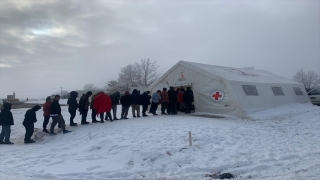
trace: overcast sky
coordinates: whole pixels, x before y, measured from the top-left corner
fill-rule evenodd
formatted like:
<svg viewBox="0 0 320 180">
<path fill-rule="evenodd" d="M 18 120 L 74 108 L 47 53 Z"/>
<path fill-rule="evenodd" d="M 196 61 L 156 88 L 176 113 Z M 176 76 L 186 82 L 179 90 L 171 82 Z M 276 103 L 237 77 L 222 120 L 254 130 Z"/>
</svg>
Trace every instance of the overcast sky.
<svg viewBox="0 0 320 180">
<path fill-rule="evenodd" d="M 0 5 L 0 99 L 16 90 L 17 98 L 40 98 L 60 91 L 60 87 L 68 91 L 80 89 L 86 84 L 91 83 L 101 87 L 108 81 L 116 78 L 121 67 L 139 61 L 144 58 L 149 58 L 157 61 L 160 66 L 159 73 L 163 73 L 180 60 L 240 68 L 251 66 L 270 71 L 275 74 L 291 79 L 294 74 L 300 69 L 314 71 L 320 74 L 320 1 L 297 0 L 271 1 L 247 1 L 171 0 L 159 0 L 155 1 L 143 0 L 112 1 L 106 0 L 1 0 Z"/>
</svg>

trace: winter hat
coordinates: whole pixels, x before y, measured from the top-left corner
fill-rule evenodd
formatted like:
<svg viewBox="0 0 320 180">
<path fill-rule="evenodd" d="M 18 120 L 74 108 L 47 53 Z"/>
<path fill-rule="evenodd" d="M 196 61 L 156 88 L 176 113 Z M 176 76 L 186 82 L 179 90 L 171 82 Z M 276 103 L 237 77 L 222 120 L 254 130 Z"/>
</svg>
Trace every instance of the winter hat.
<svg viewBox="0 0 320 180">
<path fill-rule="evenodd" d="M 9 110 L 11 110 L 12 104 L 7 102 L 3 104 L 3 108 Z"/>
<path fill-rule="evenodd" d="M 85 94 L 90 95 L 92 95 L 92 93 L 93 92 L 89 91 Z"/>
<path fill-rule="evenodd" d="M 51 101 L 52 100 L 50 96 L 49 95 L 46 99 L 46 101 L 50 100 Z"/>
</svg>

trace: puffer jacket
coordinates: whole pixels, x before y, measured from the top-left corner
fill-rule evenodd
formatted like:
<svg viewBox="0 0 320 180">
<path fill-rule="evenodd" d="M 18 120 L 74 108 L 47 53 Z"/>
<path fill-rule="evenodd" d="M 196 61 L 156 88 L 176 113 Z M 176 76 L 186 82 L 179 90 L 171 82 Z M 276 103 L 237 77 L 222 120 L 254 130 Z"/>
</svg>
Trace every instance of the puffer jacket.
<svg viewBox="0 0 320 180">
<path fill-rule="evenodd" d="M 8 103 L 4 103 L 3 106 L 3 108 L 0 113 L 0 125 L 4 126 L 13 125 L 14 125 L 14 122 L 12 112 L 10 111 L 11 109 L 12 104 Z"/>
</svg>

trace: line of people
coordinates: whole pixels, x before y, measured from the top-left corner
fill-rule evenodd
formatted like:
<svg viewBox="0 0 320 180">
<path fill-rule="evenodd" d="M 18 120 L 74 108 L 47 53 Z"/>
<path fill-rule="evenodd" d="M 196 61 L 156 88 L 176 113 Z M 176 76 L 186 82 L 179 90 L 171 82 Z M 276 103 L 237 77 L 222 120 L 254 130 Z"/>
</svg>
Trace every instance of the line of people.
<svg viewBox="0 0 320 180">
<path fill-rule="evenodd" d="M 133 90 L 131 95 L 128 90 L 121 98 L 118 91 L 110 95 L 110 96 L 102 91 L 92 95 L 91 91 L 89 91 L 80 98 L 78 103 L 77 98 L 79 93 L 75 91 L 71 91 L 67 102 L 68 106 L 68 111 L 70 115 L 70 126 L 78 126 L 74 121 L 77 110 L 80 112 L 81 118 L 81 124 L 84 125 L 89 124 L 86 119 L 90 108 L 92 112 L 92 123 L 98 123 L 96 122 L 104 123 L 104 119 L 111 122 L 114 120 L 119 120 L 117 117 L 117 106 L 121 103 L 122 107 L 120 119 L 128 119 L 128 112 L 131 105 L 133 118 L 140 117 L 140 104 L 142 107 L 142 116 L 148 116 L 146 113 L 149 105 L 151 105 L 149 112 L 157 116 L 156 112 L 158 105 L 161 104 L 161 114 L 177 114 L 178 109 L 186 113 L 190 113 L 192 107 L 193 97 L 193 91 L 188 87 L 186 91 L 182 88 L 175 91 L 173 87 L 170 87 L 169 91 L 164 87 L 162 92 L 159 90 L 150 97 L 150 91 L 147 91 L 140 95 L 136 89 Z M 62 129 L 63 135 L 72 131 L 67 131 L 65 121 L 61 113 L 61 107 L 59 103 L 60 97 L 59 95 L 55 95 L 53 101 L 51 97 L 47 97 L 45 102 L 42 107 L 44 112 L 43 131 L 52 135 L 56 134 L 54 131 L 56 125 Z M 13 144 L 10 140 L 11 127 L 14 123 L 13 117 L 11 111 L 12 104 L 8 103 L 3 104 L 0 114 L 0 125 L 3 127 L 0 135 L 0 144 Z M 34 107 L 26 111 L 23 123 L 22 123 L 26 130 L 24 142 L 27 143 L 34 143 L 35 141 L 31 139 L 34 132 L 34 123 L 37 123 L 36 112 L 42 108 L 36 104 Z M 50 131 L 46 130 L 49 123 L 50 117 L 53 119 L 50 127 Z M 95 118 L 100 115 L 100 122 Z M 88 101 L 91 95 L 91 102 Z M 112 109 L 113 116 L 110 114 Z"/>
</svg>

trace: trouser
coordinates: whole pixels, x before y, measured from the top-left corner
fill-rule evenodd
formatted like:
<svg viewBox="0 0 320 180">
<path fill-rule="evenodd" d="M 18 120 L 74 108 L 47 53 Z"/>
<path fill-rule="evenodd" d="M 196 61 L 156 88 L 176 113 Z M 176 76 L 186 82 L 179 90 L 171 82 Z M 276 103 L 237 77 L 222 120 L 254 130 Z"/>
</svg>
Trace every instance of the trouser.
<svg viewBox="0 0 320 180">
<path fill-rule="evenodd" d="M 112 105 L 113 117 L 114 119 L 117 118 L 117 105 Z"/>
<path fill-rule="evenodd" d="M 57 123 L 59 123 L 62 130 L 64 131 L 66 130 L 65 127 L 65 120 L 64 120 L 62 115 L 57 115 L 59 116 L 52 116 L 52 122 L 50 130 L 52 132 L 54 132 L 54 129 Z"/>
<path fill-rule="evenodd" d="M 96 111 L 95 109 L 92 109 L 92 116 L 91 114 L 92 118 L 92 121 L 96 121 L 96 114 L 97 116 Z M 102 112 L 102 114 L 103 114 L 103 113 Z M 100 113 L 100 115 L 101 115 L 101 114 Z"/>
<path fill-rule="evenodd" d="M 184 112 L 186 107 L 185 108 L 185 103 L 183 102 L 181 103 L 180 104 L 180 111 Z"/>
<path fill-rule="evenodd" d="M 83 111 L 82 109 L 82 116 L 81 123 L 86 122 L 87 114 L 88 114 L 88 110 L 84 109 Z"/>
<path fill-rule="evenodd" d="M 74 123 L 74 119 L 76 115 L 76 110 L 69 110 L 70 116 L 70 124 L 73 124 Z"/>
<path fill-rule="evenodd" d="M 142 105 L 142 114 L 145 115 L 146 115 L 146 112 L 148 108 L 148 105 Z"/>
<path fill-rule="evenodd" d="M 47 129 L 47 126 L 49 122 L 50 116 L 44 116 L 43 128 L 44 130 Z"/>
<path fill-rule="evenodd" d="M 150 109 L 150 112 L 153 114 L 155 114 L 158 106 L 158 103 L 152 102 Z"/>
<path fill-rule="evenodd" d="M 29 125 L 24 125 L 24 126 L 26 130 L 25 138 L 24 141 L 30 141 L 32 136 L 34 132 L 34 124 L 27 124 Z"/>
<path fill-rule="evenodd" d="M 106 112 L 106 115 L 105 120 L 108 120 L 108 117 L 111 121 L 112 119 L 111 112 Z M 100 117 L 101 119 L 101 116 Z M 103 116 L 102 115 L 102 117 L 103 117 Z"/>
<path fill-rule="evenodd" d="M 176 109 L 176 103 L 169 103 L 168 106 L 168 113 L 173 114 L 177 114 Z"/>
<path fill-rule="evenodd" d="M 185 102 L 186 107 L 186 111 L 184 112 L 189 113 L 190 113 L 192 108 L 192 102 Z"/>
<path fill-rule="evenodd" d="M 2 130 L 0 136 L 0 141 L 4 141 L 2 140 L 8 141 L 10 140 L 11 126 L 12 125 L 4 125 L 6 126 L 2 126 Z"/>
<path fill-rule="evenodd" d="M 127 118 L 129 107 L 127 106 L 122 106 L 121 118 Z"/>
<path fill-rule="evenodd" d="M 135 111 L 137 111 L 137 116 L 140 116 L 140 105 L 138 104 L 133 104 L 132 106 L 131 104 L 132 112 L 133 116 L 135 116 Z"/>
<path fill-rule="evenodd" d="M 166 108 L 167 110 L 168 104 L 167 102 L 162 102 L 161 105 L 161 112 L 164 113 L 165 113 Z"/>
</svg>

